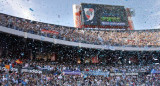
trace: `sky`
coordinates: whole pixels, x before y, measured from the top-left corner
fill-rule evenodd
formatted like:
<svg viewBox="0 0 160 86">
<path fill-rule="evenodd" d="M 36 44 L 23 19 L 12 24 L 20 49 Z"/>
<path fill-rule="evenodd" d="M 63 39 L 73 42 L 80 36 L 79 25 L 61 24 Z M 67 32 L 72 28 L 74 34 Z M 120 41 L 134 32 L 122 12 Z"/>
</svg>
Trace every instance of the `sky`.
<svg viewBox="0 0 160 86">
<path fill-rule="evenodd" d="M 135 10 L 135 16 L 133 17 L 132 18 L 134 25 L 135 30 L 152 29 L 156 29 L 160 28 L 160 0 L 0 0 L 0 13 L 3 13 L 19 17 L 37 21 L 53 24 L 61 25 L 65 26 L 69 26 L 73 27 L 74 26 L 73 17 L 73 11 L 72 6 L 73 4 L 88 3 L 104 4 L 109 5 L 118 5 L 125 6 L 125 8 L 131 8 Z"/>
</svg>

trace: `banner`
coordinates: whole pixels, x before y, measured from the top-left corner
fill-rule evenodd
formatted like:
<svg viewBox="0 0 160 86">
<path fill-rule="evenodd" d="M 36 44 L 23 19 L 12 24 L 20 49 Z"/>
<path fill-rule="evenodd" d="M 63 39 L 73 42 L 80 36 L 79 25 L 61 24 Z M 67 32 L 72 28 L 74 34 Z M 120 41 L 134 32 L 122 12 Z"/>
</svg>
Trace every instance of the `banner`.
<svg viewBox="0 0 160 86">
<path fill-rule="evenodd" d="M 18 69 L 16 68 L 10 68 L 10 71 L 18 72 Z M 9 68 L 4 67 L 0 67 L 0 70 L 5 70 Z"/>
<path fill-rule="evenodd" d="M 160 74 L 160 70 L 158 70 L 152 69 L 151 72 L 151 74 Z"/>
<path fill-rule="evenodd" d="M 33 69 L 34 70 L 25 69 L 21 69 L 22 74 L 23 72 L 34 73 L 42 73 L 42 71 Z"/>
<path fill-rule="evenodd" d="M 110 73 L 110 76 L 115 76 L 120 75 L 118 76 L 125 75 L 138 75 L 138 73 Z"/>
<path fill-rule="evenodd" d="M 59 34 L 59 32 L 54 30 L 48 30 L 42 29 L 41 32 L 49 33 L 54 34 Z"/>
<path fill-rule="evenodd" d="M 111 73 L 109 71 L 105 72 L 101 71 L 84 71 L 82 72 L 86 75 L 100 75 L 107 76 Z"/>
<path fill-rule="evenodd" d="M 64 70 L 63 73 L 65 75 L 81 75 L 81 71 L 77 70 L 73 71 L 68 70 Z"/>
</svg>

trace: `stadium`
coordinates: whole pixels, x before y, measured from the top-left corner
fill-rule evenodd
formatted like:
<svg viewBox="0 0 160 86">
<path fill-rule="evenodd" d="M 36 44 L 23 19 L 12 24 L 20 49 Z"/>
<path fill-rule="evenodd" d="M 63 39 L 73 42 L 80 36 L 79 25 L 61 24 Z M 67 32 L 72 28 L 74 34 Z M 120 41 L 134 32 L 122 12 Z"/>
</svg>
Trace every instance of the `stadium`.
<svg viewBox="0 0 160 86">
<path fill-rule="evenodd" d="M 67 26 L 52 24 L 36 21 L 31 20 L 10 15 L 2 13 L 0 13 L 0 85 L 5 86 L 72 86 L 136 86 L 160 86 L 160 29 L 144 30 L 133 30 L 133 23 L 131 19 L 133 13 L 130 8 L 125 9 L 124 6 L 114 6 L 98 4 L 93 4 L 83 3 L 80 5 L 73 5 L 73 10 L 75 27 L 71 27 Z M 95 10 L 97 6 L 98 8 L 106 8 L 102 10 Z M 93 14 L 94 12 L 98 12 L 98 14 Z"/>
</svg>

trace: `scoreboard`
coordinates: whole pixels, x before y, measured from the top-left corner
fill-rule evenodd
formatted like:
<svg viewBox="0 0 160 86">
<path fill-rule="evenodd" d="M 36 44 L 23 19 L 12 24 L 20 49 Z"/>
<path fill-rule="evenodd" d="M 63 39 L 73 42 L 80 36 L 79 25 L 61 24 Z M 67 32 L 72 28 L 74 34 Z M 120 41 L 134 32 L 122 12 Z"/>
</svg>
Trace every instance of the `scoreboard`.
<svg viewBox="0 0 160 86">
<path fill-rule="evenodd" d="M 82 18 L 81 22 L 82 20 L 81 24 L 85 26 L 96 26 L 94 27 L 98 26 L 97 27 L 101 26 L 104 27 L 102 26 L 106 27 L 108 26 L 109 27 L 119 26 L 123 27 L 127 27 L 128 25 L 128 21 L 126 11 L 124 7 L 125 6 L 118 6 L 108 5 L 94 4 L 90 4 L 82 3 L 81 6 L 82 14 L 81 18 L 82 16 L 81 20 Z"/>
<path fill-rule="evenodd" d="M 96 4 L 86 3 L 82 3 L 79 5 L 73 5 L 73 11 L 75 27 L 82 28 L 99 28 L 116 29 L 126 29 L 126 30 L 130 27 L 129 24 L 130 26 L 128 19 L 128 15 L 126 10 L 124 6 L 110 5 Z"/>
</svg>

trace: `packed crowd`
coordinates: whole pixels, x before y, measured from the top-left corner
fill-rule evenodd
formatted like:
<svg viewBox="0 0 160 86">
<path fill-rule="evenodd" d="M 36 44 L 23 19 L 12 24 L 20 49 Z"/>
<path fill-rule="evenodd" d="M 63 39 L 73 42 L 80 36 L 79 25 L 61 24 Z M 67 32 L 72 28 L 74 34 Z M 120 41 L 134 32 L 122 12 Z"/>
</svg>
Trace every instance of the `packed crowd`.
<svg viewBox="0 0 160 86">
<path fill-rule="evenodd" d="M 1 85 L 6 86 L 18 86 L 16 85 L 25 86 L 158 86 L 160 85 L 159 80 L 160 79 L 155 78 L 155 79 L 150 76 L 127 76 L 123 78 L 122 76 L 109 77 L 99 76 L 89 76 L 85 78 L 81 77 L 82 76 L 77 76 L 61 75 L 45 74 L 46 75 L 41 74 L 29 73 L 18 73 L 12 72 L 14 73 L 10 73 L 6 78 L 6 73 L 2 73 L 0 79 L 1 77 L 0 83 Z"/>
<path fill-rule="evenodd" d="M 102 45 L 121 46 L 136 46 L 141 47 L 160 46 L 160 31 L 158 30 L 146 30 L 138 31 L 134 30 L 132 31 L 128 31 L 108 30 L 110 31 L 104 30 L 86 29 L 82 29 L 78 28 L 68 27 L 57 25 L 45 23 L 34 21 L 16 17 L 11 16 L 4 14 L 1 13 L 0 16 L 0 25 L 18 30 L 40 35 L 49 37 L 59 39 L 70 41 L 85 43 L 95 44 Z"/>
<path fill-rule="evenodd" d="M 1 58 L 0 61 L 0 68 L 4 67 L 5 64 L 12 64 L 12 68 L 16 68 L 19 70 L 17 71 L 11 71 L 11 69 L 1 69 L 0 72 L 0 85 L 5 86 L 18 86 L 16 85 L 25 86 L 33 86 L 37 85 L 44 86 L 70 86 L 98 86 L 96 85 L 103 86 L 143 86 L 141 85 L 148 86 L 159 86 L 160 84 L 160 77 L 156 77 L 159 75 L 157 74 L 153 75 L 149 73 L 152 68 L 156 68 L 159 69 L 159 65 L 139 66 L 133 65 L 135 66 L 126 66 L 128 65 L 122 66 L 113 66 L 95 65 L 69 64 L 64 64 L 45 62 L 41 62 L 33 61 L 25 59 L 21 59 L 21 61 L 24 63 L 20 64 L 16 63 L 16 59 L 5 58 Z M 109 75 L 105 76 L 101 75 L 91 75 L 83 73 L 82 71 L 86 72 L 95 71 L 108 71 L 111 73 L 122 73 L 122 75 Z M 70 70 L 74 71 L 78 70 L 82 72 L 81 75 L 66 75 L 62 72 L 65 70 Z M 32 70 L 32 69 L 39 70 L 45 70 L 45 71 L 41 73 L 31 72 L 22 72 L 21 69 L 25 69 L 24 68 Z M 124 74 L 128 72 L 134 73 L 138 73 L 138 75 L 126 75 Z"/>
<path fill-rule="evenodd" d="M 159 54 L 147 53 L 143 55 L 139 54 L 139 59 L 141 64 L 138 65 L 132 64 L 129 65 L 125 63 L 121 64 L 117 63 L 114 63 L 118 65 L 109 64 L 111 65 L 94 64 L 86 63 L 83 64 L 71 62 L 72 63 L 67 63 L 67 61 L 63 63 L 55 62 L 50 62 L 46 60 L 40 61 L 41 58 L 50 58 L 54 54 L 47 53 L 42 55 L 41 54 L 37 55 L 38 59 L 29 59 L 25 58 L 17 59 L 14 56 L 6 55 L 11 57 L 0 58 L 0 86 L 33 86 L 37 85 L 44 86 L 98 86 L 160 86 L 160 73 L 152 74 L 151 72 L 153 69 L 160 70 L 160 65 L 146 63 L 152 60 L 154 56 L 158 59 Z M 34 34 L 36 34 L 59 39 L 77 42 L 88 43 L 107 45 L 122 46 L 160 46 L 159 40 L 160 30 L 136 31 L 102 31 L 82 29 L 77 28 L 67 27 L 50 24 L 38 22 L 20 18 L 15 17 L 3 14 L 0 14 L 0 25 L 3 26 L 22 31 Z M 129 58 L 128 57 L 129 54 L 119 55 L 117 50 L 117 53 L 107 53 L 107 56 L 117 59 L 121 56 Z M 61 47 L 57 52 L 62 52 Z M 133 56 L 130 60 L 137 60 L 131 59 L 137 56 Z M 111 63 L 115 62 L 115 60 L 111 60 Z M 63 50 L 66 50 L 69 52 L 67 48 Z M 19 46 L 18 42 L 15 43 Z M 6 42 L 5 45 L 9 45 Z M 143 65 L 144 63 L 149 65 Z M 12 47 L 14 45 L 11 43 Z M 15 52 L 11 54 L 16 54 Z M 133 54 L 136 55 L 136 52 Z M 68 58 L 68 60 L 72 58 Z M 3 48 L 6 49 L 8 48 Z"/>
<path fill-rule="evenodd" d="M 117 66 L 119 65 L 114 66 L 98 65 L 99 64 L 93 65 L 94 64 L 90 65 L 79 64 L 67 63 L 58 63 L 43 61 L 40 62 L 36 60 L 32 60 L 32 61 L 28 59 L 23 59 L 22 61 L 23 63 L 21 64 L 21 68 L 29 68 L 41 70 L 45 69 L 50 70 L 54 70 L 61 71 L 61 72 L 65 70 L 72 70 L 87 71 L 85 70 L 92 71 L 99 71 L 104 72 L 109 71 L 113 73 L 117 73 L 115 72 L 121 73 L 125 72 L 126 73 L 131 72 L 135 72 L 137 73 L 143 71 L 143 72 L 147 72 L 151 70 L 152 68 L 157 69 L 159 69 L 158 66 L 150 65 L 144 66 L 140 65 L 142 66 L 133 65 L 131 66 L 123 65 Z M 3 58 L 2 62 L 0 58 L 1 64 L 1 66 L 3 67 L 6 65 L 4 64 L 12 65 L 10 64 L 15 65 L 12 67 L 17 67 L 18 65 L 19 64 L 15 63 L 16 59 Z"/>
</svg>

